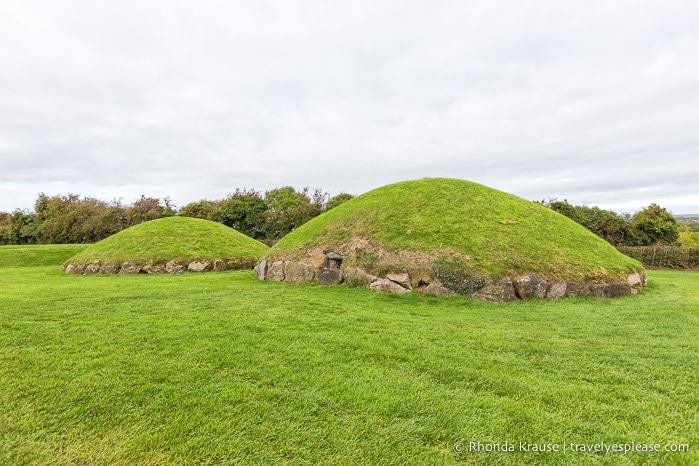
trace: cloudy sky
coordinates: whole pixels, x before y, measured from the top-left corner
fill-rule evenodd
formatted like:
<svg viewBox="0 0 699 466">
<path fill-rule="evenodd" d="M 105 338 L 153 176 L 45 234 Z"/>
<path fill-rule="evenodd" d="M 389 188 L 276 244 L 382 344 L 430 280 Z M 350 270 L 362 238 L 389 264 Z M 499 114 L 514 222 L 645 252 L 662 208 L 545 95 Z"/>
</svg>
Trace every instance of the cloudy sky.
<svg viewBox="0 0 699 466">
<path fill-rule="evenodd" d="M 699 3 L 694 0 L 589 0 L 583 1 L 416 0 L 290 1 L 0 0 L 0 211 L 32 207 L 38 194 L 78 194 L 129 203 L 141 196 L 169 196 L 178 207 L 195 200 L 223 198 L 237 187 L 265 189 L 287 185 L 359 194 L 391 182 L 428 177 L 454 177 L 478 182 L 529 199 L 555 198 L 631 213 L 655 201 L 676 214 L 699 213 Z"/>
</svg>

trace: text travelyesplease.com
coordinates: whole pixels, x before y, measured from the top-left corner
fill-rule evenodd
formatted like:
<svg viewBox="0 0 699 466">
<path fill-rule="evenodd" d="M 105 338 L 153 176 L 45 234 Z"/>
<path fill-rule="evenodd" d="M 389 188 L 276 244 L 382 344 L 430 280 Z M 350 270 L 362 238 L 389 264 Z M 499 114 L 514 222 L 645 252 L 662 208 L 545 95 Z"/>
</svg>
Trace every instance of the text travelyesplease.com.
<svg viewBox="0 0 699 466">
<path fill-rule="evenodd" d="M 689 452 L 689 444 L 669 444 L 629 443 L 608 443 L 602 442 L 589 444 L 585 443 L 540 443 L 518 442 L 490 443 L 483 443 L 476 441 L 471 441 L 466 443 L 458 443 L 454 445 L 454 449 L 457 453 L 474 452 L 538 452 L 587 453 L 618 454 L 663 452 Z"/>
</svg>

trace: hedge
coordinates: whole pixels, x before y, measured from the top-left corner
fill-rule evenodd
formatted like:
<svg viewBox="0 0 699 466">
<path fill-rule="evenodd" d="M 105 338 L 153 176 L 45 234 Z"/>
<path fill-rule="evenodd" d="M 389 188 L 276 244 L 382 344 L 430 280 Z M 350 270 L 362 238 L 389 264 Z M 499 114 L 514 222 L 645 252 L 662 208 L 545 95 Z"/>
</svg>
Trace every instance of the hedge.
<svg viewBox="0 0 699 466">
<path fill-rule="evenodd" d="M 699 247 L 688 248 L 677 246 L 649 246 L 637 247 L 621 246 L 617 249 L 624 254 L 640 261 L 645 267 L 675 269 L 699 269 Z"/>
</svg>

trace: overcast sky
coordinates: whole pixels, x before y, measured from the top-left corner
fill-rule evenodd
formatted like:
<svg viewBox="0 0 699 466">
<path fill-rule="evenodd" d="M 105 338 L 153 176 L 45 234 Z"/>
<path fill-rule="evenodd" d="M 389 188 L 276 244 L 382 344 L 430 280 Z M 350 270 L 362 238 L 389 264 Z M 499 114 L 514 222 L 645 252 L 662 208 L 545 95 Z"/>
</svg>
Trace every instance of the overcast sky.
<svg viewBox="0 0 699 466">
<path fill-rule="evenodd" d="M 486 0 L 248 1 L 0 0 L 0 211 L 32 208 L 38 194 L 77 194 L 130 203 L 141 196 L 170 197 L 178 207 L 199 199 L 221 199 L 237 187 L 265 189 L 287 185 L 358 194 L 389 183 L 426 177 L 453 177 L 477 182 L 529 199 L 555 198 L 631 213 L 654 202 L 678 214 L 699 213 L 699 4 L 696 0 L 510 1 Z"/>
</svg>

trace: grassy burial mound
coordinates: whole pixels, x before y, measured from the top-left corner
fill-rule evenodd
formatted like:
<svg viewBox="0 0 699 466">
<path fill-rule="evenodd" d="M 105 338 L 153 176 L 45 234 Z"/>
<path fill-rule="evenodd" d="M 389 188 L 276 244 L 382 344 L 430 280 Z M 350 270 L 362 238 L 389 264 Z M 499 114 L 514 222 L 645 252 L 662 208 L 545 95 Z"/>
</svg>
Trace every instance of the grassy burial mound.
<svg viewBox="0 0 699 466">
<path fill-rule="evenodd" d="M 376 290 L 402 293 L 414 288 L 430 294 L 465 294 L 477 299 L 504 301 L 534 297 L 554 297 L 595 295 L 608 297 L 630 294 L 646 283 L 641 263 L 620 253 L 609 244 L 574 222 L 544 206 L 471 182 L 453 179 L 425 179 L 389 185 L 372 191 L 346 202 L 301 226 L 275 244 L 255 268 L 260 279 L 292 282 L 316 280 L 322 283 L 344 282 L 353 285 L 366 285 Z"/>
<path fill-rule="evenodd" d="M 163 273 L 168 272 L 221 270 L 251 268 L 267 250 L 267 246 L 228 227 L 208 220 L 180 217 L 170 217 L 150 221 L 131 227 L 88 247 L 62 264 L 64 272 L 80 274 L 107 273 Z"/>
</svg>

